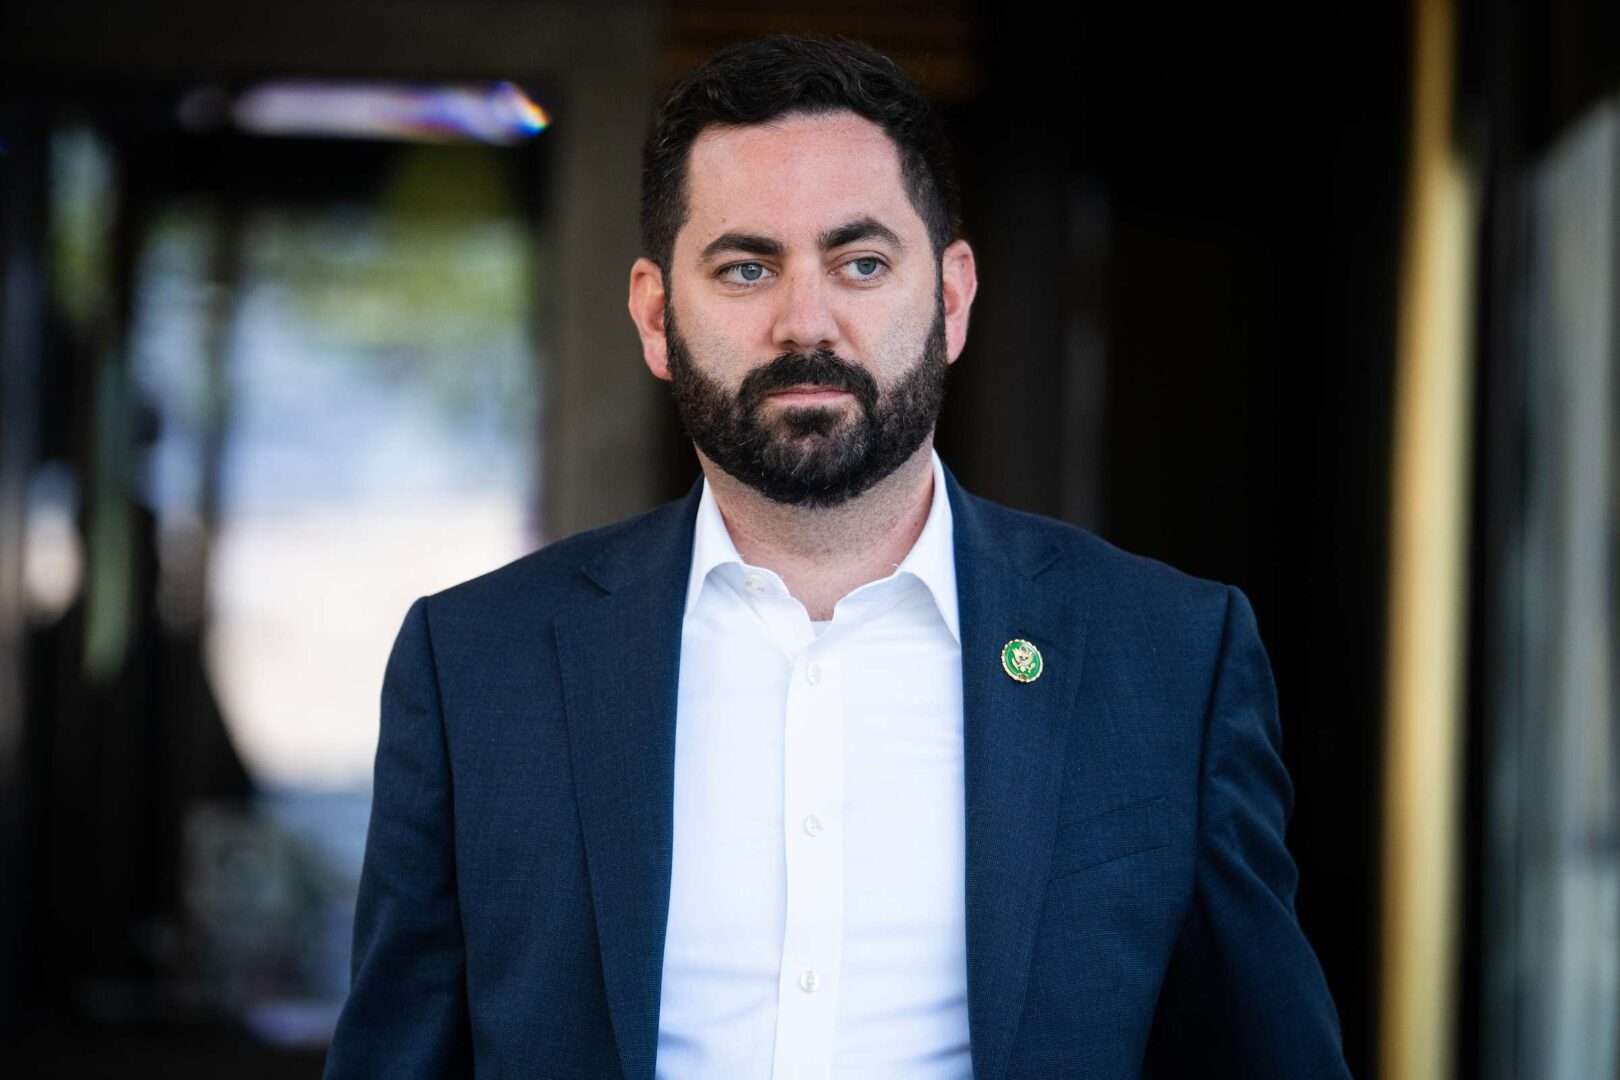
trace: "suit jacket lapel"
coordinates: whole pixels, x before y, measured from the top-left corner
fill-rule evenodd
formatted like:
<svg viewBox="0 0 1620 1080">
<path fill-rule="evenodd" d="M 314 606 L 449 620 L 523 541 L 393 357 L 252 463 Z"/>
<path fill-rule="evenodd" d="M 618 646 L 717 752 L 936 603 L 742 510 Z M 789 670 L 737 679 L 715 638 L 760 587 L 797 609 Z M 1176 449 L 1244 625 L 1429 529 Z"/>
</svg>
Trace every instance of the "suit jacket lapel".
<svg viewBox="0 0 1620 1080">
<path fill-rule="evenodd" d="M 1084 616 L 1070 591 L 1044 587 L 1036 578 L 1058 558 L 1056 549 L 1032 543 L 1035 531 L 1016 529 L 1013 520 L 991 522 L 988 515 L 1003 513 L 969 498 L 948 476 L 954 523 L 963 677 L 966 844 L 966 921 L 970 1034 L 975 1080 L 997 1080 L 1004 1075 L 1024 1000 L 1032 950 L 1051 864 L 1067 732 L 1080 676 L 1084 637 Z M 1013 638 L 1026 638 L 1040 649 L 1045 669 L 1034 683 L 1017 683 L 1004 672 L 1000 659 L 1003 646 Z"/>
<path fill-rule="evenodd" d="M 583 570 L 606 594 L 556 619 L 555 630 L 562 674 L 575 788 L 596 917 L 606 996 L 626 1080 L 652 1078 L 655 1065 L 662 966 L 671 876 L 675 725 L 683 614 L 698 488 L 687 499 L 609 535 L 600 554 Z"/>
</svg>

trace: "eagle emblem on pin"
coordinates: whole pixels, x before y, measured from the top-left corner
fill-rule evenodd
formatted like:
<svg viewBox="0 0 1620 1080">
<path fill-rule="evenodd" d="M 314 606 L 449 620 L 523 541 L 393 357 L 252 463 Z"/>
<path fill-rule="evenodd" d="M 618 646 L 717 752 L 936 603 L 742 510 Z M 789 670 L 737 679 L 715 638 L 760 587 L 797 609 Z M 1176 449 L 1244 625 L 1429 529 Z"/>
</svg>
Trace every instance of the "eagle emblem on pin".
<svg viewBox="0 0 1620 1080">
<path fill-rule="evenodd" d="M 1006 674 L 1014 680 L 1023 683 L 1030 683 L 1039 678 L 1044 669 L 1044 663 L 1041 653 L 1035 645 L 1025 639 L 1015 638 L 1006 643 L 1001 652 L 1001 662 Z"/>
</svg>

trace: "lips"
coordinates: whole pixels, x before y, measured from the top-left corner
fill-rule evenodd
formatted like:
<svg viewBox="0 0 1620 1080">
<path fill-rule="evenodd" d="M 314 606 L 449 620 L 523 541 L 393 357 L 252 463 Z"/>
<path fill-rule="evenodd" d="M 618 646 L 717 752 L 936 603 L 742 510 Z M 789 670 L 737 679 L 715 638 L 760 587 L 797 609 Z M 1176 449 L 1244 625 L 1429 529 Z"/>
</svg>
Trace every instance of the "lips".
<svg viewBox="0 0 1620 1080">
<path fill-rule="evenodd" d="M 827 404 L 852 396 L 850 392 L 841 388 L 822 386 L 796 386 L 769 393 L 767 398 L 787 404 L 795 404 L 810 405 Z"/>
</svg>

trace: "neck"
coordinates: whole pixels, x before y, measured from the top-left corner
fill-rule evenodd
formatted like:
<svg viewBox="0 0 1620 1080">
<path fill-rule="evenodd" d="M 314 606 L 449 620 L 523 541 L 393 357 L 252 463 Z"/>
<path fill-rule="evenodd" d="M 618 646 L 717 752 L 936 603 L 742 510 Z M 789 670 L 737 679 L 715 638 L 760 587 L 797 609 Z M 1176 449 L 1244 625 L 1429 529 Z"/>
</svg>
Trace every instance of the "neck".
<svg viewBox="0 0 1620 1080">
<path fill-rule="evenodd" d="M 913 547 L 928 517 L 932 496 L 931 438 L 892 474 L 856 498 L 832 508 L 807 508 L 778 504 L 731 477 L 700 452 L 700 463 L 734 544 L 745 562 L 775 571 L 815 621 L 830 619 L 837 601 L 859 586 L 890 575 Z"/>
</svg>

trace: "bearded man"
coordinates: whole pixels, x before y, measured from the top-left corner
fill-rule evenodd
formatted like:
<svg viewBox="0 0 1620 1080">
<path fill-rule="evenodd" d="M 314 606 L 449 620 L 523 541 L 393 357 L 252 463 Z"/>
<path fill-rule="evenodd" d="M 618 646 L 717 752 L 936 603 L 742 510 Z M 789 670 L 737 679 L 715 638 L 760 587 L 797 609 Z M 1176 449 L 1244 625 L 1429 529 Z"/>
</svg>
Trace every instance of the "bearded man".
<svg viewBox="0 0 1620 1080">
<path fill-rule="evenodd" d="M 938 129 L 919 90 L 884 56 L 850 43 L 780 36 L 728 49 L 675 87 L 656 115 L 643 159 L 643 255 L 630 271 L 629 306 L 650 372 L 669 383 L 704 476 L 684 501 L 556 545 L 412 606 L 387 669 L 373 811 L 358 906 L 353 987 L 328 1060 L 327 1076 L 677 1078 L 1346 1077 L 1335 1010 L 1293 912 L 1296 871 L 1282 840 L 1292 792 L 1280 761 L 1273 681 L 1242 594 L 1118 551 L 1070 526 L 1000 508 L 963 492 L 932 450 L 947 371 L 963 350 L 977 283 Z"/>
</svg>

